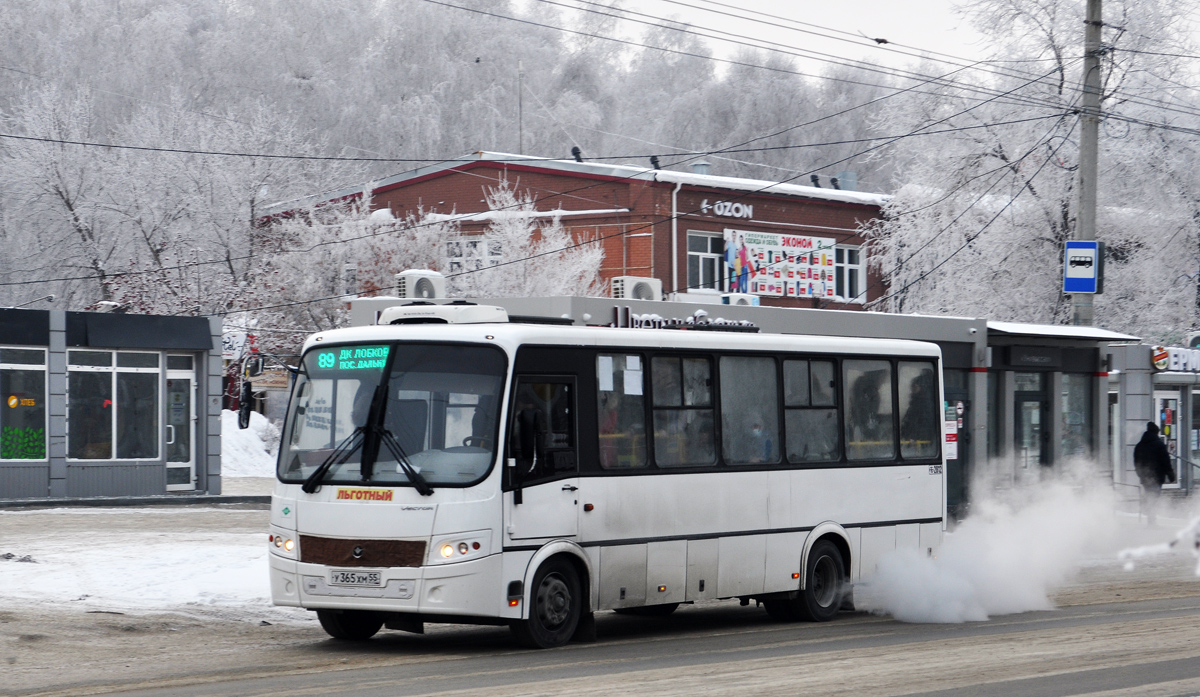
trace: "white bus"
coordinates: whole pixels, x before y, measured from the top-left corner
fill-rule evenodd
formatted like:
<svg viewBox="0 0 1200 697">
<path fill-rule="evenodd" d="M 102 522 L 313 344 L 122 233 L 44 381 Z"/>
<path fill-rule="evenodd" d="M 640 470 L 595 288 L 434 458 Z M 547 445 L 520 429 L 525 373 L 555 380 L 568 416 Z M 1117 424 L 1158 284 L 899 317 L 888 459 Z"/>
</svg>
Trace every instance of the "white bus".
<svg viewBox="0 0 1200 697">
<path fill-rule="evenodd" d="M 778 620 L 833 619 L 851 582 L 872 571 L 882 554 L 901 547 L 933 555 L 942 538 L 945 509 L 940 350 L 930 343 L 714 331 L 563 326 L 510 322 L 501 308 L 423 305 L 386 309 L 378 325 L 327 331 L 308 338 L 285 422 L 271 512 L 270 575 L 274 603 L 313 609 L 331 637 L 365 640 L 384 628 L 421 632 L 426 621 L 510 625 L 520 643 L 540 648 L 593 638 L 595 611 L 667 615 L 682 603 L 719 599 L 757 600 Z"/>
</svg>

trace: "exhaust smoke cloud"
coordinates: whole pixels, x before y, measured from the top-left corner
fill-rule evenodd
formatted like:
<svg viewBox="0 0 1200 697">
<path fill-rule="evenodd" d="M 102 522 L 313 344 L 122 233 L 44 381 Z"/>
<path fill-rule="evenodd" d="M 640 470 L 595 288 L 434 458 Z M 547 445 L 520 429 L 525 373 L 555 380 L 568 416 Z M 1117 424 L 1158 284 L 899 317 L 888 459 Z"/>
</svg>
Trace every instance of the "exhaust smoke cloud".
<svg viewBox="0 0 1200 697">
<path fill-rule="evenodd" d="M 882 558 L 873 574 L 864 569 L 863 581 L 854 586 L 855 608 L 909 622 L 952 623 L 987 620 L 991 616 L 1053 608 L 1049 593 L 1065 584 L 1086 557 L 1101 552 L 1117 527 L 1111 491 L 1081 491 L 1061 482 L 1041 482 L 1032 488 L 1012 490 L 974 503 L 969 517 L 947 536 L 933 559 L 909 550 L 899 550 Z M 975 491 L 989 491 L 987 485 L 976 487 Z"/>
</svg>

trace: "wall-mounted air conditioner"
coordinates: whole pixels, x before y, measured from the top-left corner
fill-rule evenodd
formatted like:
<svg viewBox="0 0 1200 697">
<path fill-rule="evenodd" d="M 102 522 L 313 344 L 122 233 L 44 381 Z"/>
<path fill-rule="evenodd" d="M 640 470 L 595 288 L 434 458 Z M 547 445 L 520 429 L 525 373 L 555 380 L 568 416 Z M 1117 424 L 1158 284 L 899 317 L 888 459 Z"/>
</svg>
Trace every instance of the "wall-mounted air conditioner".
<svg viewBox="0 0 1200 697">
<path fill-rule="evenodd" d="M 745 293 L 727 293 L 721 295 L 721 300 L 722 304 L 727 305 L 754 306 L 760 306 L 760 301 L 759 296 Z"/>
<path fill-rule="evenodd" d="M 614 299 L 628 299 L 662 301 L 662 282 L 658 279 L 645 277 L 623 276 L 613 277 L 611 284 L 611 294 Z"/>
<path fill-rule="evenodd" d="M 423 299 L 436 299 L 445 297 L 445 278 L 441 273 L 429 270 L 406 270 L 395 275 L 396 285 L 396 295 L 400 298 Z"/>
</svg>

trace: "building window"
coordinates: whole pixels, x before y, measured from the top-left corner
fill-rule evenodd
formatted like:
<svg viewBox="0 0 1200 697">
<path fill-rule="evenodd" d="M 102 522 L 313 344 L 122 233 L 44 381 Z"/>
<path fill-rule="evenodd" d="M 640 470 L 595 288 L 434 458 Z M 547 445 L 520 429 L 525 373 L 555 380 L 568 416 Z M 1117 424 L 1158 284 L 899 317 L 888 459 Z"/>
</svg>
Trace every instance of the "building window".
<svg viewBox="0 0 1200 697">
<path fill-rule="evenodd" d="M 725 287 L 725 262 L 724 258 L 725 244 L 723 237 L 700 233 L 689 232 L 687 237 L 688 241 L 688 265 L 687 290 L 705 290 L 722 291 Z"/>
<path fill-rule="evenodd" d="M 836 299 L 848 302 L 861 303 L 866 302 L 866 275 L 864 255 L 860 247 L 848 247 L 838 246 L 835 251 L 835 293 Z"/>
<path fill-rule="evenodd" d="M 499 264 L 502 260 L 502 245 L 500 241 L 488 239 L 482 235 L 476 236 L 461 236 L 446 242 L 447 269 L 451 274 L 466 271 L 474 271 Z"/>
<path fill-rule="evenodd" d="M 0 460 L 46 460 L 46 394 L 47 390 L 46 353 L 44 349 L 32 349 L 0 348 L 0 397 L 5 401 L 0 406 Z"/>
<path fill-rule="evenodd" d="M 67 406 L 68 458 L 88 460 L 125 459 L 157 459 L 159 455 L 159 417 L 160 357 L 159 353 L 85 350 L 70 350 L 68 354 Z"/>
</svg>

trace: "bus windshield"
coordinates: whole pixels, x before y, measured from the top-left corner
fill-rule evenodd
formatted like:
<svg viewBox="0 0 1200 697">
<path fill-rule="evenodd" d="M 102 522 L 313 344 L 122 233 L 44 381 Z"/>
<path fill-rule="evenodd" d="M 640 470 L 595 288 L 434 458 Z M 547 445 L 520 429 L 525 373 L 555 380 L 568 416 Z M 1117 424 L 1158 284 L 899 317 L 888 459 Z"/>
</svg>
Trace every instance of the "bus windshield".
<svg viewBox="0 0 1200 697">
<path fill-rule="evenodd" d="M 500 401 L 506 366 L 505 354 L 493 347 L 443 344 L 392 343 L 329 346 L 310 350 L 303 359 L 286 420 L 277 470 L 281 481 L 300 484 L 344 442 L 365 425 L 375 390 L 385 380 L 386 394 L 382 423 L 415 471 L 431 486 L 469 485 L 486 475 L 495 457 Z M 368 481 L 379 486 L 412 484 L 399 461 L 387 447 L 381 447 Z M 331 467 L 321 481 L 343 483 L 362 481 L 360 444 Z"/>
</svg>

